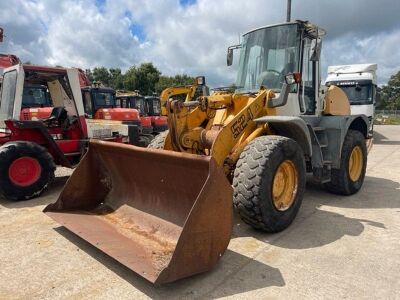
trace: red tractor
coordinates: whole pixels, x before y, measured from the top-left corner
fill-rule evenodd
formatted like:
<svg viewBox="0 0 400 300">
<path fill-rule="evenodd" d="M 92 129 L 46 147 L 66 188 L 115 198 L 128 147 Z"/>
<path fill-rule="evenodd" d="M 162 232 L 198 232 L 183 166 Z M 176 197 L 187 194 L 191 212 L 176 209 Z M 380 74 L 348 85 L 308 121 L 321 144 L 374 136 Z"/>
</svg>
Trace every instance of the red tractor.
<svg viewBox="0 0 400 300">
<path fill-rule="evenodd" d="M 56 68 L 19 64 L 4 70 L 4 75 L 0 101 L 0 194 L 11 200 L 22 200 L 29 199 L 38 195 L 45 189 L 54 176 L 54 172 L 57 165 L 71 168 L 79 162 L 85 152 L 90 138 L 119 142 L 139 143 L 139 126 L 134 124 L 123 124 L 123 122 L 103 120 L 90 120 L 86 119 L 77 69 Z M 52 103 L 51 112 L 48 117 L 39 116 L 39 110 L 34 117 L 35 110 L 44 107 L 32 107 L 26 108 L 31 115 L 25 119 L 23 101 L 27 88 L 32 86 L 46 88 Z"/>
<path fill-rule="evenodd" d="M 164 131 L 168 129 L 167 117 L 165 116 L 161 116 L 161 105 L 160 98 L 155 96 L 146 96 L 145 99 L 147 116 L 150 116 L 152 125 L 153 126 L 153 130 L 155 133 L 159 133 Z"/>
<path fill-rule="evenodd" d="M 147 146 L 153 138 L 151 134 L 152 130 L 151 123 L 151 119 L 146 117 L 143 113 L 140 104 L 136 105 L 120 106 L 120 100 L 114 89 L 107 87 L 105 87 L 98 83 L 92 84 L 82 69 L 78 69 L 79 73 L 79 77 L 86 116 L 87 118 L 97 120 L 101 119 L 106 120 L 110 120 L 123 122 L 125 124 L 132 124 L 140 127 L 140 131 L 139 135 L 140 139 L 140 146 Z"/>
<path fill-rule="evenodd" d="M 145 97 L 134 91 L 117 90 L 117 97 L 118 103 L 120 107 L 131 108 L 135 108 L 139 110 L 142 122 L 142 127 L 147 127 L 146 133 L 149 134 L 155 135 L 159 133 L 168 129 L 167 118 L 163 116 L 160 116 L 160 102 L 159 98 L 147 96 Z"/>
</svg>

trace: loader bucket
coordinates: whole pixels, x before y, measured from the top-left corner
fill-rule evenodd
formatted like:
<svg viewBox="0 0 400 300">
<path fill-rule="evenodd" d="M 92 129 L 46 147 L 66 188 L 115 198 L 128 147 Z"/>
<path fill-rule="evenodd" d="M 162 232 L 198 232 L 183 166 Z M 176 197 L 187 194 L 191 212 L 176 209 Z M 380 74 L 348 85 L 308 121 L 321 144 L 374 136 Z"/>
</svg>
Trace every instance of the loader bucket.
<svg viewBox="0 0 400 300">
<path fill-rule="evenodd" d="M 143 277 L 155 284 L 167 283 L 198 273 L 207 271 L 215 265 L 228 246 L 232 228 L 232 188 L 223 171 L 212 158 L 208 157 L 162 150 L 140 148 L 135 146 L 101 141 L 91 141 L 88 151 L 66 184 L 57 201 L 43 209 L 46 214 L 65 227 Z"/>
</svg>

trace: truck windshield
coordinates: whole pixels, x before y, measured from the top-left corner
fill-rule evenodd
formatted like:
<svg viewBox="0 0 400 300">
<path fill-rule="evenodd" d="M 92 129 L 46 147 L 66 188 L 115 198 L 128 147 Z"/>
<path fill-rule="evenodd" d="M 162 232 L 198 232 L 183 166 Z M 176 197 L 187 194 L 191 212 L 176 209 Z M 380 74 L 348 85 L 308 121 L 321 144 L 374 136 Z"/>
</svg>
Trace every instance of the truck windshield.
<svg viewBox="0 0 400 300">
<path fill-rule="evenodd" d="M 115 107 L 116 105 L 115 96 L 113 93 L 105 92 L 95 92 L 93 94 L 94 96 L 94 100 L 96 107 Z"/>
<path fill-rule="evenodd" d="M 297 24 L 285 24 L 276 26 L 258 29 L 245 35 L 242 44 L 239 65 L 238 75 L 236 84 L 238 93 L 251 92 L 256 92 L 262 86 L 273 90 L 279 92 L 282 86 L 284 80 L 284 76 L 290 73 L 298 71 L 299 66 L 300 34 Z"/>
<path fill-rule="evenodd" d="M 364 105 L 373 104 L 373 100 L 374 87 L 372 82 L 368 83 L 358 83 L 353 81 L 349 82 L 345 82 L 335 82 L 329 83 L 339 86 L 346 94 L 348 98 L 351 105 Z"/>
<path fill-rule="evenodd" d="M 23 93 L 22 104 L 23 107 L 41 107 L 48 106 L 50 105 L 49 96 L 47 89 L 43 87 L 39 86 L 37 87 L 24 87 Z"/>
<path fill-rule="evenodd" d="M 15 97 L 16 90 L 17 72 L 15 69 L 4 74 L 1 90 L 0 109 L 0 119 L 1 121 L 13 118 L 13 114 Z"/>
</svg>

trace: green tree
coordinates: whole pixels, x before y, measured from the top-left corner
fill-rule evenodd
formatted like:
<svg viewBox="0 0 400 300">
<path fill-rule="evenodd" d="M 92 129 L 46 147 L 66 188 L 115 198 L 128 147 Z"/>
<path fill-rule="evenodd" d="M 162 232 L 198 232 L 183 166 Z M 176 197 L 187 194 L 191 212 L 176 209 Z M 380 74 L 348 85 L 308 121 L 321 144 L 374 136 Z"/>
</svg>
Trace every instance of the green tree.
<svg viewBox="0 0 400 300">
<path fill-rule="evenodd" d="M 117 90 L 118 89 L 124 89 L 124 76 L 120 68 L 110 68 L 109 71 L 111 77 L 110 82 L 110 87 L 111 87 Z"/>
<path fill-rule="evenodd" d="M 179 75 L 171 76 L 160 76 L 159 80 L 156 85 L 155 89 L 156 93 L 160 94 L 164 89 L 169 87 L 176 86 L 181 86 L 190 85 L 194 83 L 195 78 L 187 75 L 185 74 L 177 74 Z"/>
<path fill-rule="evenodd" d="M 139 67 L 133 66 L 125 73 L 123 81 L 125 89 L 132 90 L 137 90 L 143 95 L 152 95 L 155 91 L 156 84 L 159 80 L 161 72 L 151 63 L 142 63 Z"/>
<path fill-rule="evenodd" d="M 85 74 L 87 78 L 88 78 L 90 82 L 93 82 L 94 80 L 93 74 L 90 68 L 89 69 L 85 69 Z"/>
<path fill-rule="evenodd" d="M 396 74 L 391 76 L 390 80 L 389 80 L 387 85 L 385 85 L 378 89 L 377 106 L 378 108 L 382 109 L 399 110 L 400 108 L 400 71 Z"/>
<path fill-rule="evenodd" d="M 105 86 L 110 86 L 111 80 L 111 75 L 106 67 L 97 67 L 93 69 L 93 80 L 98 81 L 99 81 Z"/>
</svg>

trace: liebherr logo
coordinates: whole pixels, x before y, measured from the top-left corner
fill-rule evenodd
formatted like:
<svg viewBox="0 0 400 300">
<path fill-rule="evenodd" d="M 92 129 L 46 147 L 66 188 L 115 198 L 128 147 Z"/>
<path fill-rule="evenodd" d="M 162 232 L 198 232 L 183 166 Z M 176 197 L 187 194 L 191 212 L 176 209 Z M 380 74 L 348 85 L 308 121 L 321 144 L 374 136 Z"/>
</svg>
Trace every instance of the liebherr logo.
<svg viewBox="0 0 400 300">
<path fill-rule="evenodd" d="M 254 117 L 252 112 L 250 108 L 248 108 L 246 112 L 239 116 L 239 118 L 235 121 L 231 127 L 231 131 L 233 135 L 234 138 L 237 138 L 243 131 L 246 127 L 248 123 L 248 121 L 252 120 Z M 247 116 L 246 118 L 246 114 L 247 112 Z"/>
</svg>

